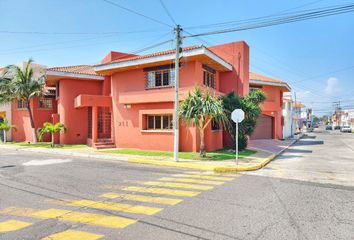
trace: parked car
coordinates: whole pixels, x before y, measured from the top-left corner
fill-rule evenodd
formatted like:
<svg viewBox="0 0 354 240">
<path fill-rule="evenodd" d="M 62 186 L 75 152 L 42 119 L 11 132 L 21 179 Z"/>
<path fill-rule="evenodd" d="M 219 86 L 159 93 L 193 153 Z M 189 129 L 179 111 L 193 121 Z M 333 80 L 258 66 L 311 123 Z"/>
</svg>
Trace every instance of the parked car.
<svg viewBox="0 0 354 240">
<path fill-rule="evenodd" d="M 325 129 L 328 130 L 333 130 L 332 126 L 331 125 L 327 125 Z"/>
<path fill-rule="evenodd" d="M 313 124 L 313 128 L 318 128 L 319 126 L 319 124 L 315 123 L 317 124 Z"/>
<path fill-rule="evenodd" d="M 342 126 L 340 130 L 342 132 L 347 132 L 351 133 L 352 131 L 351 127 L 347 126 Z"/>
<path fill-rule="evenodd" d="M 335 125 L 334 130 L 340 130 L 342 128 L 340 126 L 336 126 Z"/>
</svg>

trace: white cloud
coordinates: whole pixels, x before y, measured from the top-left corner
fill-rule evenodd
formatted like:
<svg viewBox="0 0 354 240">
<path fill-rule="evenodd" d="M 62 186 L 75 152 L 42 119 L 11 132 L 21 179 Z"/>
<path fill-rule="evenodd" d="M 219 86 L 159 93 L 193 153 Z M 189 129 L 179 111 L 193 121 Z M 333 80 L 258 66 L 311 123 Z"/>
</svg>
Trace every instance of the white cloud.
<svg viewBox="0 0 354 240">
<path fill-rule="evenodd" d="M 307 90 L 305 91 L 300 91 L 296 93 L 298 98 L 300 99 L 303 98 L 308 97 L 311 93 L 311 91 Z"/>
<path fill-rule="evenodd" d="M 327 84 L 325 89 L 325 93 L 329 95 L 333 95 L 337 93 L 338 93 L 339 89 L 338 84 L 339 83 L 337 78 L 333 77 L 331 77 L 327 80 Z"/>
</svg>

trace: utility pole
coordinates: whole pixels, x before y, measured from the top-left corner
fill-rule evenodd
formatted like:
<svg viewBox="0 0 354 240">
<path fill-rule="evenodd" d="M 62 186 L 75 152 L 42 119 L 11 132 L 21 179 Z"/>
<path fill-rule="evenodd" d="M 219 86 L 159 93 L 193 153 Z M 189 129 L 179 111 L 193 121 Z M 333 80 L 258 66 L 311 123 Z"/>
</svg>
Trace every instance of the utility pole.
<svg viewBox="0 0 354 240">
<path fill-rule="evenodd" d="M 174 113 L 174 159 L 177 163 L 178 162 L 179 142 L 179 70 L 180 60 L 179 62 L 181 47 L 181 32 L 182 30 L 180 26 L 181 25 L 177 25 L 175 29 L 176 37 L 175 41 L 176 41 L 175 65 L 175 92 Z"/>
</svg>

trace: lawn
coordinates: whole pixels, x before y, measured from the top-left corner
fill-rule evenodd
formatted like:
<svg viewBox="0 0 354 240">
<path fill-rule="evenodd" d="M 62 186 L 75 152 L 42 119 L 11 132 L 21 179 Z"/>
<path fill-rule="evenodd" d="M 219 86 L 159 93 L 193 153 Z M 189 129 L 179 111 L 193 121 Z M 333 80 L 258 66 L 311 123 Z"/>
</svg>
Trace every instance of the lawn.
<svg viewBox="0 0 354 240">
<path fill-rule="evenodd" d="M 8 145 L 12 145 L 24 147 L 31 147 L 36 148 L 34 147 L 43 148 L 52 148 L 50 142 L 40 142 L 36 144 L 34 144 L 27 142 L 9 142 L 5 143 Z M 86 145 L 77 144 L 71 145 L 64 145 L 58 144 L 53 148 L 64 149 L 69 149 L 82 148 L 89 147 Z"/>
<path fill-rule="evenodd" d="M 207 157 L 205 158 L 200 158 L 199 153 L 193 152 L 180 152 L 179 154 L 179 158 L 185 159 L 209 161 L 218 161 L 222 160 L 235 159 L 235 153 L 233 152 L 228 151 L 228 149 L 222 149 L 217 151 L 209 152 L 207 153 Z M 100 152 L 123 154 L 135 155 L 144 156 L 155 157 L 153 156 L 160 157 L 173 157 L 173 152 L 155 151 L 147 151 L 136 149 L 116 149 L 112 150 L 101 150 Z M 256 153 L 256 151 L 247 149 L 239 153 L 239 158 L 243 158 L 251 155 L 255 153 Z"/>
</svg>

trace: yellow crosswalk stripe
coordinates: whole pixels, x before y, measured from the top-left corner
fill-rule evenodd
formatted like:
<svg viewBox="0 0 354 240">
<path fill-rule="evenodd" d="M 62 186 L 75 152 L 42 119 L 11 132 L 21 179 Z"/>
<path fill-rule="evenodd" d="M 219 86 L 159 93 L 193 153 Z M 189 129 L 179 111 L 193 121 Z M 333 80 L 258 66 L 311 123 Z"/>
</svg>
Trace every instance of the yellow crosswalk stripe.
<svg viewBox="0 0 354 240">
<path fill-rule="evenodd" d="M 218 176 L 223 177 L 223 176 L 230 177 L 237 177 L 241 176 L 241 174 L 235 173 L 222 173 L 206 172 L 201 172 L 191 171 L 187 171 L 183 173 L 187 174 L 202 175 L 214 176 Z"/>
<path fill-rule="evenodd" d="M 72 230 L 67 230 L 62 232 L 54 234 L 53 234 L 44 238 L 41 239 L 43 240 L 96 240 L 100 239 L 105 235 L 99 235 L 97 234 L 80 231 Z"/>
<path fill-rule="evenodd" d="M 174 178 L 164 177 L 157 180 L 162 181 L 167 181 L 178 182 L 191 183 L 195 183 L 211 185 L 221 185 L 225 183 L 220 181 L 201 180 L 197 179 L 183 178 Z"/>
<path fill-rule="evenodd" d="M 18 216 L 31 217 L 43 219 L 51 219 L 55 218 L 62 221 L 75 222 L 84 224 L 95 225 L 112 228 L 123 228 L 138 221 L 136 220 L 122 217 L 114 216 L 110 216 L 98 214 L 81 212 L 67 210 L 55 209 L 39 210 L 27 208 L 21 208 L 11 207 L 0 211 L 1 214 L 13 215 Z"/>
<path fill-rule="evenodd" d="M 161 208 L 152 207 L 137 205 L 124 204 L 120 203 L 108 202 L 100 202 L 88 200 L 79 200 L 77 201 L 73 201 L 66 204 L 66 205 L 82 207 L 88 207 L 97 209 L 101 209 L 117 211 L 140 214 L 149 215 L 153 215 L 162 210 Z"/>
<path fill-rule="evenodd" d="M 22 221 L 12 220 L 8 220 L 6 221 L 0 222 L 0 233 L 2 233 L 14 231 L 21 229 L 22 229 L 31 225 L 33 224 L 31 223 Z"/>
<path fill-rule="evenodd" d="M 122 189 L 120 190 L 128 191 L 145 193 L 149 193 L 166 195 L 181 196 L 192 197 L 196 196 L 201 193 L 199 192 L 182 190 L 179 190 L 163 188 L 156 188 L 150 187 L 152 188 L 147 187 L 129 186 L 127 187 L 120 188 Z"/>
<path fill-rule="evenodd" d="M 214 188 L 215 187 L 211 186 L 198 185 L 181 183 L 167 182 L 162 182 L 152 181 L 148 181 L 146 182 L 141 182 L 141 184 L 145 185 L 163 187 L 181 188 L 191 189 L 202 190 L 209 190 Z"/>
<path fill-rule="evenodd" d="M 227 177 L 218 177 L 203 175 L 184 174 L 174 174 L 171 176 L 176 177 L 189 178 L 193 178 L 206 179 L 211 180 L 228 181 L 232 180 L 235 178 Z"/>
<path fill-rule="evenodd" d="M 131 194 L 126 194 L 108 193 L 104 193 L 106 194 L 102 194 L 100 197 L 112 199 L 116 199 L 118 198 L 123 200 L 127 200 L 141 202 L 155 203 L 159 204 L 174 205 L 179 203 L 183 201 L 182 199 L 173 198 L 153 197 L 141 195 Z"/>
</svg>

